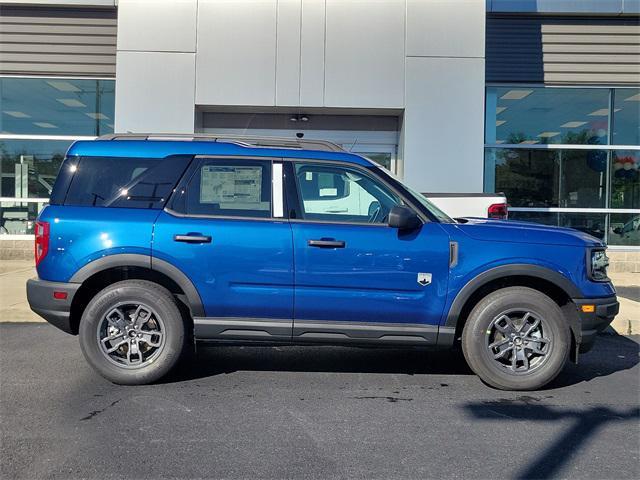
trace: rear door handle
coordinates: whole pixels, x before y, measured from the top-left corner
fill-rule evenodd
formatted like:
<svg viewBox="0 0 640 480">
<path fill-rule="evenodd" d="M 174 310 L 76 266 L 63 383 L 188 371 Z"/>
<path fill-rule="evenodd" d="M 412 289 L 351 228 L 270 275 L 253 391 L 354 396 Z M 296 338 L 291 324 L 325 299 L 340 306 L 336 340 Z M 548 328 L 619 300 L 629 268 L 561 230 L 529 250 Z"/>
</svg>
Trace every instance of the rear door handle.
<svg viewBox="0 0 640 480">
<path fill-rule="evenodd" d="M 346 244 L 345 241 L 327 240 L 308 240 L 308 246 L 312 247 L 325 248 L 345 248 Z"/>
<path fill-rule="evenodd" d="M 211 236 L 206 236 L 194 234 L 175 234 L 174 237 L 174 241 L 178 242 L 193 243 L 211 243 Z"/>
</svg>

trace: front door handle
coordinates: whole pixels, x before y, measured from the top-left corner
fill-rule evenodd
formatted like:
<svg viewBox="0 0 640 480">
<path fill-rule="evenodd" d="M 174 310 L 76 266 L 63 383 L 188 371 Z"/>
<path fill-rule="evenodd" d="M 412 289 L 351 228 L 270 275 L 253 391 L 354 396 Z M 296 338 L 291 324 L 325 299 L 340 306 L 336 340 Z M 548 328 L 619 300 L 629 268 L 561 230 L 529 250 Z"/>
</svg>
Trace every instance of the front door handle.
<svg viewBox="0 0 640 480">
<path fill-rule="evenodd" d="M 175 234 L 174 237 L 174 241 L 178 242 L 193 243 L 211 243 L 211 236 L 207 236 L 195 234 Z"/>
<path fill-rule="evenodd" d="M 322 239 L 320 240 L 308 240 L 308 246 L 312 247 L 325 248 L 345 248 L 346 244 L 345 241 L 327 240 Z"/>
</svg>

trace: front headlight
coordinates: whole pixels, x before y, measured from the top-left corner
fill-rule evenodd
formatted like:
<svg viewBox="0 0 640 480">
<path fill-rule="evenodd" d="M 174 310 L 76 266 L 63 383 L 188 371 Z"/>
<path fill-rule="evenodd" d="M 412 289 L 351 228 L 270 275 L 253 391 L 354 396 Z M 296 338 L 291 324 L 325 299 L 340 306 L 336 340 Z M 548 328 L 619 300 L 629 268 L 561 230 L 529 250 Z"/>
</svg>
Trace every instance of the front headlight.
<svg viewBox="0 0 640 480">
<path fill-rule="evenodd" d="M 609 281 L 607 274 L 607 268 L 609 264 L 609 259 L 606 254 L 606 250 L 591 250 L 591 255 L 589 269 L 589 273 L 592 280 L 597 281 Z"/>
</svg>

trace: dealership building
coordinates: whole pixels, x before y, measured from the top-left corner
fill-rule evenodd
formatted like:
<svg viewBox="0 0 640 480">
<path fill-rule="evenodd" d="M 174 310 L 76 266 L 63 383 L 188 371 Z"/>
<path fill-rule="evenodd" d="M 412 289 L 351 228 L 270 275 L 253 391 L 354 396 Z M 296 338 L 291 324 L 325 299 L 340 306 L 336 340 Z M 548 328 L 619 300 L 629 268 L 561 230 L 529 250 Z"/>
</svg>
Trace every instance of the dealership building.
<svg viewBox="0 0 640 480">
<path fill-rule="evenodd" d="M 46 204 L 57 170 L 68 146 L 75 140 L 122 132 L 245 134 L 328 139 L 348 150 L 368 156 L 423 192 L 504 192 L 508 197 L 511 218 L 577 228 L 605 240 L 611 247 L 615 270 L 640 271 L 640 0 L 118 0 L 18 1 L 0 0 L 0 258 L 20 258 L 31 253 L 30 241 L 37 212 Z"/>
</svg>

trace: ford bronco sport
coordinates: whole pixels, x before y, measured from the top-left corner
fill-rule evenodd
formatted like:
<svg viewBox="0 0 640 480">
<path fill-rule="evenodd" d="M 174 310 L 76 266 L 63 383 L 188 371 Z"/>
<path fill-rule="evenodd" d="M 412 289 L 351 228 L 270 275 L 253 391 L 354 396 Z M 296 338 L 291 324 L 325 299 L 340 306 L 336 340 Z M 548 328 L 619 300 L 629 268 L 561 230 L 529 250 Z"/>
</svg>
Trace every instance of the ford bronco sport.
<svg viewBox="0 0 640 480">
<path fill-rule="evenodd" d="M 35 253 L 38 277 L 27 282 L 30 308 L 57 327 L 76 336 L 87 361 L 106 378 L 118 384 L 144 384 L 163 378 L 198 340 L 244 344 L 344 345 L 448 348 L 459 344 L 470 367 L 486 384 L 502 389 L 527 390 L 540 388 L 556 377 L 570 357 L 575 362 L 619 311 L 614 288 L 607 277 L 605 244 L 580 231 L 512 221 L 450 218 L 371 161 L 322 141 L 241 137 L 133 135 L 129 134 L 76 142 L 70 147 L 55 183 L 49 205 L 41 213 L 36 224 Z"/>
</svg>

